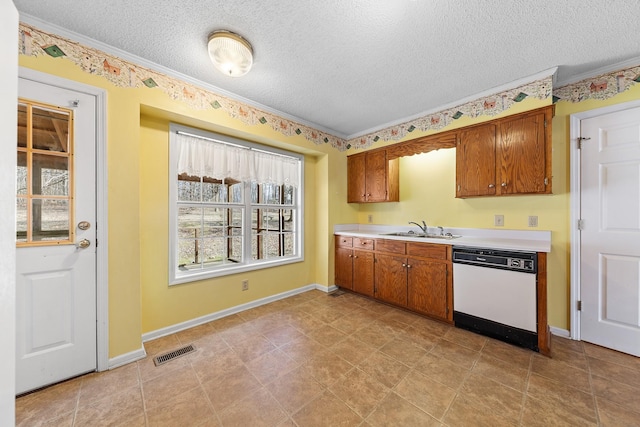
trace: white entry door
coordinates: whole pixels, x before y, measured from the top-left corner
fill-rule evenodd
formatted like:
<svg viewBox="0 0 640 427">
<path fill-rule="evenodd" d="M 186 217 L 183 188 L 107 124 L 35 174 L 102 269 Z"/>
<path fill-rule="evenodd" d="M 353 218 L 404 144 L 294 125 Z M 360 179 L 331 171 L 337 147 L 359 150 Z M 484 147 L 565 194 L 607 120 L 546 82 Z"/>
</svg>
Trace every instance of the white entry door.
<svg viewBox="0 0 640 427">
<path fill-rule="evenodd" d="M 580 317 L 581 339 L 590 342 L 640 357 L 640 108 L 638 107 L 581 120 L 581 135 L 583 139 L 581 151 L 581 217 L 583 221 L 581 234 L 580 289 L 582 308 Z"/>
<path fill-rule="evenodd" d="M 96 335 L 96 156 L 96 101 L 95 96 L 19 78 L 17 168 L 16 261 L 16 393 L 19 394 L 97 369 Z"/>
</svg>

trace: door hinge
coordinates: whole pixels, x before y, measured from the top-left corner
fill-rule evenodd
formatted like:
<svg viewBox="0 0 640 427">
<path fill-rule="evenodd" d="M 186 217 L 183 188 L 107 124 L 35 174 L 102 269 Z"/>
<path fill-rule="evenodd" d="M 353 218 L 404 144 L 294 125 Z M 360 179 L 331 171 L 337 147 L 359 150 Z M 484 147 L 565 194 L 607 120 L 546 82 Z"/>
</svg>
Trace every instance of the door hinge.
<svg viewBox="0 0 640 427">
<path fill-rule="evenodd" d="M 582 145 L 582 141 L 587 141 L 591 139 L 590 137 L 578 137 L 577 140 L 577 148 L 580 149 L 581 149 Z"/>
<path fill-rule="evenodd" d="M 548 184 L 548 179 L 546 176 L 544 179 L 544 185 L 547 186 Z"/>
<path fill-rule="evenodd" d="M 545 117 L 544 122 L 544 128 L 547 128 L 547 120 Z"/>
<path fill-rule="evenodd" d="M 584 221 L 583 219 L 579 219 L 577 225 L 578 230 L 583 230 L 584 226 Z"/>
<path fill-rule="evenodd" d="M 582 304 L 581 300 L 578 300 L 577 303 L 577 310 L 580 311 L 582 310 Z"/>
<path fill-rule="evenodd" d="M 96 249 L 98 246 L 98 240 L 96 237 L 95 243 Z"/>
</svg>

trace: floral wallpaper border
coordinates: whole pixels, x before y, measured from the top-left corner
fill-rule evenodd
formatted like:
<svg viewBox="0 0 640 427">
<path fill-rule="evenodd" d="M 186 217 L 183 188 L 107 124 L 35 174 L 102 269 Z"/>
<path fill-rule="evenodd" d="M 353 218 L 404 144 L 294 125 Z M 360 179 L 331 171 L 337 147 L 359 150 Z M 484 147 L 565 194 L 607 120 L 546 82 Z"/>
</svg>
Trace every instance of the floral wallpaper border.
<svg viewBox="0 0 640 427">
<path fill-rule="evenodd" d="M 507 110 L 513 105 L 529 97 L 545 100 L 551 97 L 554 103 L 559 101 L 578 102 L 588 99 L 608 99 L 640 82 L 640 66 L 633 67 L 583 80 L 579 82 L 553 89 L 551 76 L 505 91 L 469 102 L 349 140 L 306 126 L 188 83 L 54 34 L 48 33 L 24 23 L 19 24 L 19 54 L 30 56 L 48 55 L 52 57 L 70 60 L 85 72 L 102 77 L 119 87 L 144 88 L 163 91 L 173 99 L 185 103 L 195 109 L 219 109 L 248 125 L 265 125 L 286 136 L 300 135 L 317 145 L 327 144 L 341 151 L 353 148 L 367 148 L 379 141 L 398 141 L 414 131 L 424 132 L 441 130 L 461 117 L 495 116 Z"/>
</svg>

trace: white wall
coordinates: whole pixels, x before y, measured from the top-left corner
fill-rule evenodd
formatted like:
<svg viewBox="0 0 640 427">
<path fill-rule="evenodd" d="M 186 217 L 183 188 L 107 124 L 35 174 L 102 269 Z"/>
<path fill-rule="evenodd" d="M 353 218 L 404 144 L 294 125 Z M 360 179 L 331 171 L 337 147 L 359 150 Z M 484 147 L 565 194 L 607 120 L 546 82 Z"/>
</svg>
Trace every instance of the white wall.
<svg viewBox="0 0 640 427">
<path fill-rule="evenodd" d="M 15 191 L 17 100 L 18 58 L 18 12 L 11 0 L 0 0 L 0 57 L 2 61 L 0 68 L 0 326 L 0 388 L 0 426 L 15 426 L 15 223 Z"/>
</svg>

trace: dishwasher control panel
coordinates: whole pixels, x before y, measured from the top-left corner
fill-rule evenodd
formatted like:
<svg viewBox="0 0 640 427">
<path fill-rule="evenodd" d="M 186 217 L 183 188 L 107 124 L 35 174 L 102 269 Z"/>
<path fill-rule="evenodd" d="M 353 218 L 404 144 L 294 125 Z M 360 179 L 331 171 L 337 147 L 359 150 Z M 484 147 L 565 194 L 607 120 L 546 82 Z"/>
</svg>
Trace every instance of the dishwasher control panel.
<svg viewBox="0 0 640 427">
<path fill-rule="evenodd" d="M 537 273 L 537 254 L 534 252 L 526 252 L 506 251 L 487 248 L 482 248 L 454 246 L 452 253 L 453 257 L 452 262 L 457 263 L 475 265 L 483 267 L 517 271 L 529 273 Z"/>
</svg>

